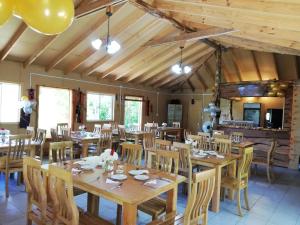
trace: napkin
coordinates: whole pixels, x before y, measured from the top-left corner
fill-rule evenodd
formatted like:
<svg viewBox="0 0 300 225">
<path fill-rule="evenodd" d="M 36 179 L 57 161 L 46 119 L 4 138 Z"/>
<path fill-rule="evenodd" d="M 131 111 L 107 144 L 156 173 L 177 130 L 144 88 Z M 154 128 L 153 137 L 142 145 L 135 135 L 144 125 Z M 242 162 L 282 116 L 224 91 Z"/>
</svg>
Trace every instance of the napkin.
<svg viewBox="0 0 300 225">
<path fill-rule="evenodd" d="M 110 180 L 112 179 L 107 178 L 106 181 L 107 184 L 118 184 L 121 182 Z"/>
<path fill-rule="evenodd" d="M 156 185 L 157 184 L 157 180 L 155 179 L 148 181 L 143 184 L 145 185 Z"/>
</svg>

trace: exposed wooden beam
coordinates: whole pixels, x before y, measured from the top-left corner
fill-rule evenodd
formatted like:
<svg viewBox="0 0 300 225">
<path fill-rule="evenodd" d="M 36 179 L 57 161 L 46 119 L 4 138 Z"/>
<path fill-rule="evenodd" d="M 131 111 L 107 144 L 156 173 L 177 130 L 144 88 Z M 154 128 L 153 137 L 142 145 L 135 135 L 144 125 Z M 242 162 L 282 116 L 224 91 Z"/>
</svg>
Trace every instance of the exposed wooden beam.
<svg viewBox="0 0 300 225">
<path fill-rule="evenodd" d="M 107 7 L 111 5 L 115 5 L 123 3 L 124 3 L 128 0 L 98 0 L 90 3 L 86 3 L 82 4 L 76 9 L 75 10 L 75 17 L 78 18 L 82 17 L 89 14 L 96 12 L 100 10 L 104 10 Z"/>
<path fill-rule="evenodd" d="M 300 77 L 300 57 L 298 56 L 296 56 L 297 69 L 298 79 L 299 81 Z"/>
<path fill-rule="evenodd" d="M 202 67 L 207 73 L 209 75 L 213 82 L 214 82 L 215 78 L 215 76 L 214 72 L 209 63 L 205 62 Z"/>
<path fill-rule="evenodd" d="M 65 68 L 64 73 L 64 74 L 68 74 L 72 72 L 76 69 L 81 65 L 97 51 L 91 47 L 90 47 L 86 49 L 80 54 L 79 58 L 72 62 Z"/>
<path fill-rule="evenodd" d="M 253 51 L 249 51 L 251 52 L 251 56 L 252 56 L 255 67 L 256 73 L 258 77 L 258 80 L 262 80 L 261 72 L 260 71 L 257 60 L 255 56 Z"/>
<path fill-rule="evenodd" d="M 27 26 L 23 21 L 19 26 L 18 28 L 10 39 L 1 52 L 0 56 L 0 60 L 3 61 L 8 55 L 18 40 L 26 30 L 27 28 Z"/>
<path fill-rule="evenodd" d="M 80 36 L 78 37 L 64 49 L 57 55 L 54 58 L 46 67 L 46 71 L 48 71 L 53 68 L 59 63 L 66 57 L 80 44 L 93 34 L 100 26 L 104 24 L 104 23 L 107 19 L 107 17 L 108 16 L 104 15 L 96 21 L 93 25 L 83 32 L 82 32 Z"/>
<path fill-rule="evenodd" d="M 226 34 L 232 33 L 237 31 L 230 29 L 219 28 L 217 27 L 211 27 L 213 28 L 209 28 L 202 30 L 200 30 L 195 32 L 185 33 L 175 36 L 164 37 L 160 39 L 156 40 L 152 40 L 145 44 L 147 45 L 144 46 L 154 46 L 159 45 L 168 44 L 176 42 L 185 41 L 197 40 L 204 39 L 212 37 L 220 36 Z"/>
<path fill-rule="evenodd" d="M 58 36 L 59 35 L 55 35 L 47 37 L 47 39 L 43 41 L 43 42 L 35 52 L 23 63 L 23 66 L 26 67 L 30 65 L 42 54 L 43 54 L 44 51 L 53 43 Z"/>
<path fill-rule="evenodd" d="M 194 86 L 191 82 L 190 79 L 191 77 L 187 79 L 187 82 L 190 87 L 194 93 L 195 90 L 195 87 Z"/>
</svg>

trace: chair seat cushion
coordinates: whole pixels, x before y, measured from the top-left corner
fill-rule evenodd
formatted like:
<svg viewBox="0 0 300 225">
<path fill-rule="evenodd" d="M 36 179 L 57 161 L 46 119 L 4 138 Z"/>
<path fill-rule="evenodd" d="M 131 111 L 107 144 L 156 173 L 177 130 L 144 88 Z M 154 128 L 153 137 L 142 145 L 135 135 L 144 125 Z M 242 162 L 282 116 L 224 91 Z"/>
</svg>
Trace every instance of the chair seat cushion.
<svg viewBox="0 0 300 225">
<path fill-rule="evenodd" d="M 157 216 L 165 212 L 166 208 L 166 200 L 162 199 L 163 198 L 155 197 L 157 198 L 153 198 L 143 203 L 138 206 L 138 210 L 139 210 L 151 215 L 155 215 Z"/>
</svg>

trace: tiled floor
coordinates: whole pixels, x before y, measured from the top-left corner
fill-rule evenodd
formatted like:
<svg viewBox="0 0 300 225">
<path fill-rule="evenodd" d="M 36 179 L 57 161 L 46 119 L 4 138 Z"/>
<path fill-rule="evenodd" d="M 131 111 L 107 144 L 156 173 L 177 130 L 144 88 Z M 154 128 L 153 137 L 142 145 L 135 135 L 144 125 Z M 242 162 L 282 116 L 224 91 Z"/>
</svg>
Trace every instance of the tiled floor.
<svg viewBox="0 0 300 225">
<path fill-rule="evenodd" d="M 260 169 L 257 176 L 252 175 L 250 183 L 249 196 L 251 209 L 249 213 L 244 209 L 244 217 L 240 217 L 236 215 L 236 203 L 227 200 L 221 203 L 221 209 L 219 213 L 215 213 L 209 212 L 209 225 L 231 225 L 235 224 L 242 225 L 300 225 L 300 172 L 281 168 L 275 168 L 276 177 L 276 181 L 271 185 L 267 183 L 264 175 L 264 171 Z M 4 195 L 4 176 L 0 174 L 0 225 L 21 225 L 26 224 L 25 220 L 26 200 L 26 194 L 23 186 L 15 187 L 15 180 L 10 180 L 10 196 L 7 200 Z M 101 198 L 100 215 L 108 220 L 115 221 L 116 208 L 116 204 Z M 184 212 L 186 201 L 186 197 L 179 192 L 178 203 L 178 211 Z M 86 194 L 76 197 L 77 204 L 82 208 L 86 209 Z M 139 224 L 145 224 L 150 221 L 150 217 L 140 212 L 138 220 Z"/>
</svg>

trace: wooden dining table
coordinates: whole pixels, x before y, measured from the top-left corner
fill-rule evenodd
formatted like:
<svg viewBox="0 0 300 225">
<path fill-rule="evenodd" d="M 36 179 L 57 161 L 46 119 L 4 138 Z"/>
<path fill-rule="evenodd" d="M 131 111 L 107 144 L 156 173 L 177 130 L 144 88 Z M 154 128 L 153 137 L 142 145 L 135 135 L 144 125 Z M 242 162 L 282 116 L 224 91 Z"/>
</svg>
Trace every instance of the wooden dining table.
<svg viewBox="0 0 300 225">
<path fill-rule="evenodd" d="M 87 157 L 88 155 L 88 148 L 89 144 L 97 143 L 99 141 L 100 135 L 92 132 L 86 132 L 82 133 L 79 131 L 74 131 L 76 132 L 71 132 L 71 134 L 70 136 L 72 141 L 79 143 L 82 145 L 82 157 Z"/>
<path fill-rule="evenodd" d="M 182 140 L 183 128 L 169 127 L 158 127 L 158 129 L 157 129 L 160 133 L 160 139 L 166 139 L 167 134 L 175 134 L 177 136 L 177 140 Z"/>
<path fill-rule="evenodd" d="M 135 144 L 138 144 L 140 139 L 141 140 L 142 140 L 144 135 L 146 132 L 144 131 L 126 131 L 126 137 L 127 135 L 131 137 L 135 140 Z"/>
<path fill-rule="evenodd" d="M 157 181 L 154 186 L 146 186 L 144 181 L 137 180 L 127 172 L 138 167 L 124 164 L 124 172 L 127 176 L 126 180 L 122 181 L 122 185 L 120 188 L 116 188 L 117 184 L 108 183 L 107 180 L 110 176 L 110 172 L 105 172 L 102 168 L 96 167 L 91 171 L 84 172 L 77 175 L 73 175 L 73 182 L 74 187 L 78 188 L 88 193 L 87 206 L 88 213 L 98 217 L 99 207 L 99 197 L 102 197 L 112 201 L 122 206 L 123 210 L 122 221 L 122 225 L 133 225 L 137 224 L 137 209 L 138 205 L 162 194 L 163 193 L 167 193 L 167 206 L 166 211 L 169 212 L 176 211 L 177 199 L 177 194 L 178 184 L 185 181 L 186 178 L 182 176 L 162 172 L 158 170 L 148 169 L 150 178 Z M 54 163 L 54 165 L 70 169 L 76 165 L 76 160 L 72 161 L 68 161 L 63 163 Z M 88 161 L 93 159 L 93 157 L 88 157 L 80 160 Z M 47 171 L 48 165 L 42 165 L 43 171 Z"/>
</svg>

